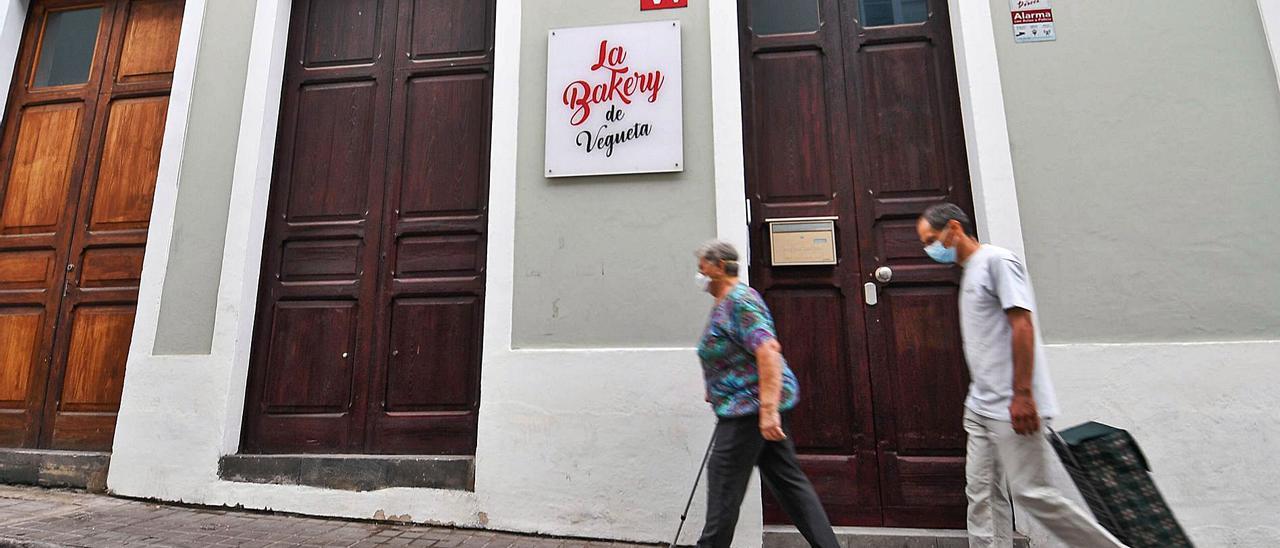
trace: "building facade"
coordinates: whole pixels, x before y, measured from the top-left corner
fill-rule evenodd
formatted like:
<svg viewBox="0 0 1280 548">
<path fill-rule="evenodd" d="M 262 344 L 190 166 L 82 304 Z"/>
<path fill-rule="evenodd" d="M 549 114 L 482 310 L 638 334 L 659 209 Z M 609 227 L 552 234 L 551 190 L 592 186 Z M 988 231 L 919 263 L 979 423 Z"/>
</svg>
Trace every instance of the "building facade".
<svg viewBox="0 0 1280 548">
<path fill-rule="evenodd" d="M 1266 456 L 1275 449 L 1280 359 L 1279 229 L 1269 219 L 1280 198 L 1280 1 L 1064 1 L 1051 8 L 1052 41 L 1026 41 L 1008 0 L 712 0 L 683 3 L 658 0 L 7 0 L 0 7 L 0 82 L 9 87 L 0 151 L 0 445 L 26 452 L 110 452 L 107 489 L 123 496 L 357 518 L 391 519 L 584 537 L 664 542 L 675 526 L 713 425 L 693 348 L 711 302 L 691 285 L 694 247 L 713 236 L 733 242 L 748 254 L 747 279 L 768 298 L 804 396 L 794 419 L 802 460 L 838 526 L 962 529 L 964 436 L 959 422 L 966 379 L 955 317 L 956 272 L 928 262 L 915 240 L 914 219 L 928 204 L 949 199 L 972 211 L 981 237 L 1025 256 L 1040 299 L 1040 325 L 1064 412 L 1058 427 L 1094 419 L 1134 431 L 1168 500 L 1198 545 L 1271 546 L 1280 540 L 1280 480 Z M 671 168 L 565 177 L 549 171 L 557 109 L 565 60 L 550 44 L 568 29 L 638 23 L 672 25 L 679 57 L 661 101 L 675 101 L 679 158 Z M 833 264 L 783 265 L 769 231 L 780 219 L 832 225 Z M 743 509 L 741 545 L 760 545 L 763 528 L 786 520 L 756 486 Z M 646 143 L 637 129 L 609 147 L 621 160 Z M 588 129 L 630 102 L 601 96 Z M 1024 528 L 1037 547 L 1054 545 L 1032 523 Z M 628 45 L 638 74 L 653 57 Z M 624 67 L 602 43 L 598 66 Z"/>
</svg>

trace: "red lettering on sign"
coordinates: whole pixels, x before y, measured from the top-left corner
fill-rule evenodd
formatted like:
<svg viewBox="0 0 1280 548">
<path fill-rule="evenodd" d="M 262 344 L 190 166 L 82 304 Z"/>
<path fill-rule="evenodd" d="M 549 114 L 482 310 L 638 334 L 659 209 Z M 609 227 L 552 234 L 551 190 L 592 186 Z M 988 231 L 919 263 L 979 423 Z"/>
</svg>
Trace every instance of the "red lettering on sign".
<svg viewBox="0 0 1280 548">
<path fill-rule="evenodd" d="M 640 0 L 640 9 L 643 11 L 679 8 L 684 8 L 688 6 L 688 0 Z"/>
<path fill-rule="evenodd" d="M 630 67 L 626 65 L 627 51 L 621 46 L 609 47 L 607 40 L 602 40 L 599 46 L 598 60 L 588 68 L 593 72 L 604 70 L 608 70 L 608 81 L 604 83 L 592 83 L 585 80 L 578 80 L 569 84 L 562 94 L 562 103 L 573 111 L 570 120 L 571 125 L 577 126 L 582 124 L 590 118 L 593 105 L 608 103 L 618 98 L 623 104 L 631 104 L 633 95 L 643 95 L 650 104 L 657 101 L 665 78 L 659 69 L 644 73 L 631 71 Z"/>
<path fill-rule="evenodd" d="M 1052 9 L 1043 9 L 1041 10 L 1036 10 L 1016 11 L 1012 12 L 1013 22 L 1015 24 L 1053 23 Z"/>
</svg>

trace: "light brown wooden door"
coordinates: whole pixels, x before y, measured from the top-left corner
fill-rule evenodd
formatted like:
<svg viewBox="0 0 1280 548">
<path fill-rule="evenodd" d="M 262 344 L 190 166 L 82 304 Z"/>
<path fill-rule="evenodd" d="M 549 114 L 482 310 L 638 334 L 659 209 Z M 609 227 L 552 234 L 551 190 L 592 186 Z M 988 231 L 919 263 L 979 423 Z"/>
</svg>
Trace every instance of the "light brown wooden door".
<svg viewBox="0 0 1280 548">
<path fill-rule="evenodd" d="M 747 190 L 751 201 L 752 281 L 773 309 L 784 351 L 801 383 L 802 399 L 792 418 L 800 459 L 836 525 L 962 527 L 964 516 L 962 402 L 967 382 L 956 315 L 957 270 L 933 263 L 924 255 L 913 231 L 918 215 L 931 204 L 946 200 L 968 207 L 971 200 L 946 0 L 740 0 Z M 825 217 L 836 218 L 839 264 L 831 266 L 770 266 L 766 218 Z M 786 521 L 780 509 L 769 500 L 766 510 L 769 522 Z M 878 281 L 874 274 L 883 267 L 893 271 L 890 281 Z M 864 298 L 868 282 L 877 296 L 873 304 Z"/>
<path fill-rule="evenodd" d="M 184 3 L 180 0 L 40 0 L 32 1 L 7 106 L 0 150 L 0 372 L 0 446 L 104 450 L 110 449 L 126 364 Z"/>
</svg>

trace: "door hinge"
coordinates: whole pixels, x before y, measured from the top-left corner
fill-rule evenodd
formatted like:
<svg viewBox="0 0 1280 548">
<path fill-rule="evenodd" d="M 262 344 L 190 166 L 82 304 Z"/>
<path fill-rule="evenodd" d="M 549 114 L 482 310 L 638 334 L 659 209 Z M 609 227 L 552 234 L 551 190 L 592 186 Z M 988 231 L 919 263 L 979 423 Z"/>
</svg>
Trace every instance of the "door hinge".
<svg viewBox="0 0 1280 548">
<path fill-rule="evenodd" d="M 746 214 L 747 224 L 750 225 L 752 224 L 752 216 L 751 199 L 747 198 L 745 202 L 746 210 Z"/>
</svg>

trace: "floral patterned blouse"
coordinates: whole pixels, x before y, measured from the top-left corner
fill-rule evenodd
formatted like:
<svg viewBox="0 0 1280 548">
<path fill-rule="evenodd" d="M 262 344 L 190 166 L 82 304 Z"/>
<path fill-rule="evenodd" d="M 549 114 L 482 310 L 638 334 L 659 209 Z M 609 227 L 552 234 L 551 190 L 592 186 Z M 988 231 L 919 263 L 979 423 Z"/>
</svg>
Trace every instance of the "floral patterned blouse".
<svg viewBox="0 0 1280 548">
<path fill-rule="evenodd" d="M 755 356 L 756 349 L 762 344 L 777 337 L 772 317 L 763 299 L 758 292 L 747 285 L 740 283 L 714 307 L 698 347 L 708 397 L 717 416 L 727 418 L 759 414 L 759 373 Z M 784 358 L 782 364 L 782 383 L 779 411 L 791 410 L 799 400 L 799 390 L 796 378 Z"/>
</svg>

